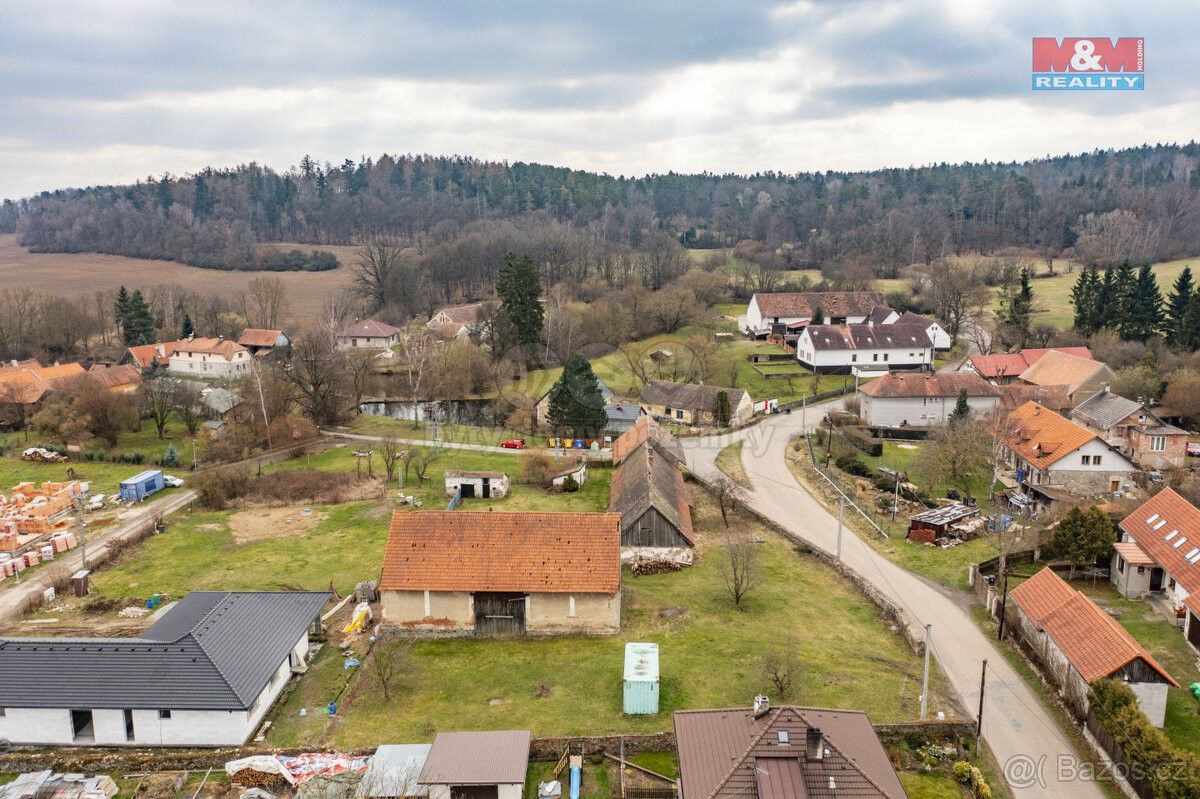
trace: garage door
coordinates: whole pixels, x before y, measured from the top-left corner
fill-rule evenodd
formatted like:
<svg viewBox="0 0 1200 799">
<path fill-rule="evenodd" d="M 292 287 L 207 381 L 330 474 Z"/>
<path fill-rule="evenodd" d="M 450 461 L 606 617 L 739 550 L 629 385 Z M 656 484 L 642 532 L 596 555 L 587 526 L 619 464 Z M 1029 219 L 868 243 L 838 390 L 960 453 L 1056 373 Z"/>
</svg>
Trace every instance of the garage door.
<svg viewBox="0 0 1200 799">
<path fill-rule="evenodd" d="M 526 629 L 525 622 L 525 595 L 513 593 L 475 593 L 474 597 L 475 617 L 475 635 L 480 636 L 494 636 L 523 635 Z"/>
</svg>

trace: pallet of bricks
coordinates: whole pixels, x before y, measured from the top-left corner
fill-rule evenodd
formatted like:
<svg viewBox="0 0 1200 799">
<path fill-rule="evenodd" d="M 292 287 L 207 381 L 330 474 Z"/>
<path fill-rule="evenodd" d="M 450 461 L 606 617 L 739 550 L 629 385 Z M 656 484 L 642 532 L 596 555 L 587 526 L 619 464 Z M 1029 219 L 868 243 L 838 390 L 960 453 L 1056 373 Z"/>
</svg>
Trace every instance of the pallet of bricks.
<svg viewBox="0 0 1200 799">
<path fill-rule="evenodd" d="M 71 532 L 62 532 L 51 537 L 49 543 L 39 549 L 34 549 L 15 555 L 0 555 L 0 581 L 16 576 L 19 572 L 37 565 L 43 560 L 47 560 L 77 547 L 77 537 Z"/>
</svg>

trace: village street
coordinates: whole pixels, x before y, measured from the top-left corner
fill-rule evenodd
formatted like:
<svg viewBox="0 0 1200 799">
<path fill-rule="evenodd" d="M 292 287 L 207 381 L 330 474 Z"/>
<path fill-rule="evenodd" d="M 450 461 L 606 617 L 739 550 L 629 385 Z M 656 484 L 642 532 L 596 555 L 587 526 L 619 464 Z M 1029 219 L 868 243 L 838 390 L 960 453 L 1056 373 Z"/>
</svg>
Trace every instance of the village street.
<svg viewBox="0 0 1200 799">
<path fill-rule="evenodd" d="M 1103 793 L 1094 783 L 1058 778 L 1062 762 L 1066 772 L 1075 761 L 1074 749 L 1056 720 L 959 603 L 940 590 L 885 558 L 846 527 L 841 550 L 845 564 L 902 610 L 907 622 L 918 634 L 926 623 L 932 624 L 932 650 L 963 705 L 973 716 L 978 706 L 981 662 L 988 660 L 983 729 L 984 736 L 1002 767 L 1011 762 L 1006 774 L 1016 797 L 1103 797 Z M 799 539 L 832 554 L 836 551 L 837 519 L 792 477 L 784 458 L 789 439 L 818 423 L 832 403 L 808 408 L 804 419 L 799 412 L 780 414 L 743 430 L 712 437 L 680 439 L 687 454 L 689 469 L 708 477 L 716 473 L 715 458 L 723 447 L 743 440 L 742 461 L 753 486 L 746 499 L 750 505 Z"/>
</svg>

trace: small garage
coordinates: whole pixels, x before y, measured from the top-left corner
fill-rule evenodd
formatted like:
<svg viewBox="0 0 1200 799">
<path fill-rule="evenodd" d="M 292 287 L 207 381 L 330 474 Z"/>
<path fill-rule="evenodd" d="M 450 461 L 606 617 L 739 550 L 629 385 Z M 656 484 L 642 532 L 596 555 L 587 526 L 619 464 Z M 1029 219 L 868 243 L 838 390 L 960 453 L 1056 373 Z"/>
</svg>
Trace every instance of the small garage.
<svg viewBox="0 0 1200 799">
<path fill-rule="evenodd" d="M 446 495 L 451 497 L 457 490 L 463 499 L 478 498 L 501 498 L 507 495 L 509 484 L 509 478 L 505 473 L 489 471 L 468 471 L 448 470 L 444 473 L 445 491 Z"/>
</svg>

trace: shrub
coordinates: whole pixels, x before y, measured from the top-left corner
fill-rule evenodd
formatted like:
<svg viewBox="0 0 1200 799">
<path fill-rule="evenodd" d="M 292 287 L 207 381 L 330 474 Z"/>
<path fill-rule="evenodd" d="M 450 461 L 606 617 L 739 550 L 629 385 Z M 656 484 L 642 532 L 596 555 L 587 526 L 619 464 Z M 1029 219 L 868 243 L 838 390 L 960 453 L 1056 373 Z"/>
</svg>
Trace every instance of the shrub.
<svg viewBox="0 0 1200 799">
<path fill-rule="evenodd" d="M 872 471 L 853 454 L 844 455 L 838 456 L 835 462 L 839 469 L 847 473 L 856 476 L 869 477 Z"/>
<path fill-rule="evenodd" d="M 248 491 L 251 480 L 249 468 L 238 468 L 216 469 L 197 473 L 190 481 L 190 487 L 197 492 L 197 501 L 202 507 L 213 510 L 225 509 L 231 500 L 241 497 Z"/>
<path fill-rule="evenodd" d="M 952 767 L 952 772 L 955 779 L 962 784 L 966 784 L 970 782 L 972 771 L 972 767 L 967 761 L 956 761 Z"/>
<path fill-rule="evenodd" d="M 1116 680 L 1101 680 L 1094 684 L 1089 693 L 1091 711 L 1119 747 L 1131 772 L 1145 774 L 1155 797 L 1200 796 L 1200 760 L 1193 755 L 1176 749 L 1162 731 L 1153 727 L 1137 705 L 1135 696 L 1128 686 Z"/>
<path fill-rule="evenodd" d="M 161 465 L 165 467 L 170 467 L 177 466 L 179 462 L 178 454 L 173 444 L 174 443 L 169 443 L 166 452 L 161 461 Z"/>
<path fill-rule="evenodd" d="M 855 427 L 845 427 L 840 430 L 844 437 L 852 446 L 870 456 L 877 457 L 883 455 L 883 442 L 870 434 L 866 429 Z"/>
<path fill-rule="evenodd" d="M 543 482 L 554 466 L 555 460 L 551 454 L 545 451 L 537 450 L 527 450 L 520 455 L 521 467 L 521 473 L 524 480 L 531 482 Z"/>
<path fill-rule="evenodd" d="M 563 491 L 569 493 L 578 491 L 579 485 L 575 478 L 571 475 L 569 475 L 563 480 L 562 487 Z"/>
</svg>

